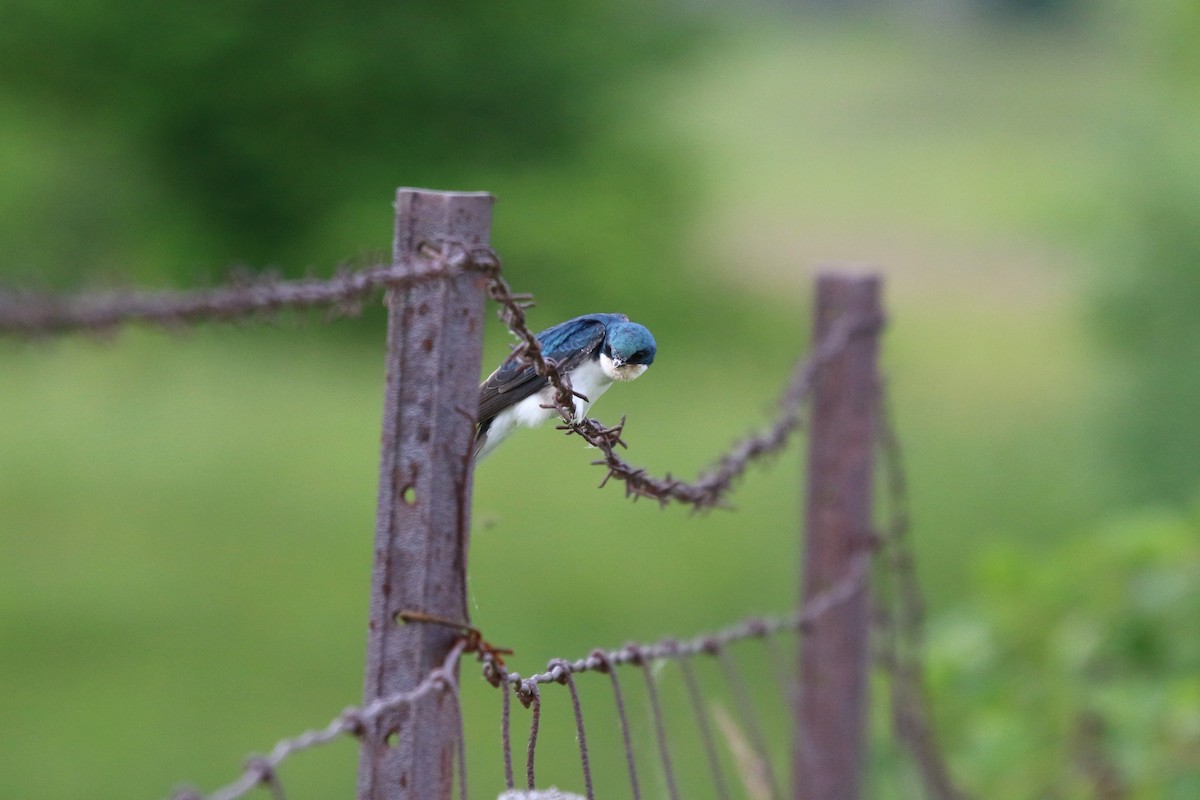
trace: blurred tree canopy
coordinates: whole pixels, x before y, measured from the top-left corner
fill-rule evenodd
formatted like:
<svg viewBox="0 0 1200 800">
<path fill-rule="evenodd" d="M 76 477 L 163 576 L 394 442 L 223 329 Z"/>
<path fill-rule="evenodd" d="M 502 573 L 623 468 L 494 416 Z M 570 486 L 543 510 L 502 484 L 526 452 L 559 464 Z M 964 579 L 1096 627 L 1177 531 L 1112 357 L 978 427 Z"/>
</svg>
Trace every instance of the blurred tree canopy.
<svg viewBox="0 0 1200 800">
<path fill-rule="evenodd" d="M 288 273 L 349 255 L 344 235 L 373 230 L 372 246 L 387 241 L 389 200 L 396 185 L 495 190 L 499 174 L 526 180 L 580 162 L 589 177 L 611 169 L 606 182 L 670 181 L 670 170 L 654 167 L 655 157 L 595 159 L 615 116 L 625 119 L 619 92 L 646 70 L 684 51 L 696 28 L 653 3 L 629 0 L 597 4 L 556 0 L 521 0 L 501 6 L 476 0 L 429 4 L 360 0 L 342 3 L 253 1 L 186 4 L 88 0 L 64 5 L 37 0 L 14 0 L 0 7 L 0 168 L 7 185 L 0 193 L 0 234 L 14 249 L 0 255 L 0 262 L 55 285 L 97 270 L 139 280 L 164 276 L 192 283 L 198 269 L 222 269 L 231 262 L 278 263 Z M 629 193 L 619 189 L 604 194 L 604 204 Z M 643 217 L 622 215 L 622 225 Z M 374 216 L 362 227 L 364 209 Z"/>
</svg>

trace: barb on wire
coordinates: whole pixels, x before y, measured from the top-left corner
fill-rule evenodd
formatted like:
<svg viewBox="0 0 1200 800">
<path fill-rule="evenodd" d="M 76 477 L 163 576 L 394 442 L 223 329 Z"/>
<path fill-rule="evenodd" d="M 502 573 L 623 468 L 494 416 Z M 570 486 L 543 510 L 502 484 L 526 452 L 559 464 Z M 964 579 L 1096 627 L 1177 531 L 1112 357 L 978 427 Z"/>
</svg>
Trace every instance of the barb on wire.
<svg viewBox="0 0 1200 800">
<path fill-rule="evenodd" d="M 99 332 L 132 323 L 151 324 L 170 329 L 207 321 L 230 321 L 247 317 L 272 315 L 286 309 L 331 308 L 336 314 L 355 315 L 364 300 L 380 290 L 403 287 L 446 274 L 448 270 L 471 266 L 447 259 L 430 259 L 411 264 L 378 265 L 352 271 L 340 271 L 328 279 L 282 280 L 269 276 L 251 278 L 239 277 L 222 286 L 206 289 L 147 291 L 110 290 L 64 295 L 23 290 L 0 290 L 0 335 L 31 337 L 84 331 Z"/>
<path fill-rule="evenodd" d="M 238 779 L 208 795 L 203 795 L 191 789 L 182 789 L 172 794 L 172 800 L 236 800 L 260 786 L 268 785 L 277 796 L 282 796 L 282 788 L 277 771 L 281 763 L 294 754 L 329 743 L 343 736 L 360 736 L 368 724 L 383 714 L 410 704 L 435 691 L 456 691 L 454 667 L 468 647 L 466 640 L 461 640 L 452 647 L 441 665 L 429 673 L 424 680 L 411 690 L 382 697 L 361 708 L 349 708 L 322 729 L 308 731 L 295 737 L 279 741 L 268 755 L 248 758 L 242 775 Z"/>
<path fill-rule="evenodd" d="M 527 325 L 525 310 L 533 304 L 531 295 L 514 293 L 501 275 L 498 262 L 490 273 L 489 294 L 500 304 L 499 317 L 520 342 L 513 352 L 532 366 L 538 375 L 547 378 L 554 389 L 553 403 L 562 418 L 561 430 L 578 435 L 600 451 L 602 458 L 594 463 L 608 469 L 601 486 L 614 479 L 624 482 L 627 496 L 654 498 L 663 506 L 673 501 L 704 509 L 721 505 L 726 494 L 752 461 L 783 449 L 791 435 L 802 424 L 801 407 L 811 393 L 813 377 L 818 369 L 841 352 L 854 336 L 877 331 L 883 324 L 883 318 L 859 319 L 846 316 L 838 320 L 827 337 L 816 345 L 809 357 L 797 363 L 787 387 L 779 400 L 776 418 L 769 426 L 738 441 L 690 483 L 666 475 L 659 479 L 630 464 L 616 454 L 616 448 L 625 446 L 622 436 L 625 420 L 610 428 L 593 419 L 574 419 L 574 392 L 567 377 L 559 372 L 554 362 L 543 355 L 540 344 Z M 471 257 L 478 263 L 478 255 Z"/>
<path fill-rule="evenodd" d="M 882 453 L 889 514 L 882 532 L 882 569 L 878 602 L 882 603 L 875 616 L 881 645 L 877 657 L 880 667 L 889 675 L 893 733 L 917 767 L 926 795 L 934 800 L 965 800 L 970 796 L 956 786 L 937 740 L 926 684 L 923 651 L 924 606 L 915 571 L 909 533 L 908 489 L 901 449 L 886 404 L 881 402 L 879 414 L 879 443 Z"/>
</svg>

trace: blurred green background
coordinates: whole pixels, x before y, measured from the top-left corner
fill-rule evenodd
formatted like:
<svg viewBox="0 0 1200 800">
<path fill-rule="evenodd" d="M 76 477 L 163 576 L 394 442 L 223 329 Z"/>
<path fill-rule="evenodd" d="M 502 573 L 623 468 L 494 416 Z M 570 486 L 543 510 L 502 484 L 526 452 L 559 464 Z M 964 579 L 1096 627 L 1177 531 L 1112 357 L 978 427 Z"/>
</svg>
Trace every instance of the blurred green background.
<svg viewBox="0 0 1200 800">
<path fill-rule="evenodd" d="M 389 247 L 395 186 L 490 190 L 498 196 L 493 237 L 514 287 L 537 293 L 536 327 L 582 312 L 621 310 L 655 330 L 661 356 L 645 379 L 607 394 L 595 413 L 607 422 L 627 413 L 631 460 L 688 477 L 767 416 L 788 366 L 806 345 L 814 267 L 848 262 L 884 271 L 891 322 L 884 349 L 892 401 L 909 462 L 918 569 L 930 599 L 928 666 L 941 736 L 958 782 L 983 798 L 1200 797 L 1200 128 L 1200 9 L 1188 0 L 1148 3 L 1051 0 L 753 3 L 733 9 L 700 2 L 269 2 L 183 4 L 11 0 L 0 6 L 0 283 L 45 288 L 209 285 L 240 264 L 302 276 L 370 262 Z M 133 330 L 107 338 L 0 344 L 0 797 L 159 797 L 183 782 L 209 790 L 234 778 L 245 755 L 329 719 L 360 696 L 382 385 L 382 314 L 325 326 L 319 316 L 264 325 L 203 327 L 176 336 Z M 556 656 L 714 629 L 752 612 L 785 611 L 797 596 L 799 449 L 752 473 L 735 496 L 736 511 L 696 516 L 594 489 L 600 475 L 579 443 L 546 430 L 522 434 L 482 465 L 476 480 L 470 595 L 473 618 L 526 675 Z M 497 696 L 464 667 L 473 797 L 502 789 Z M 352 796 L 356 748 L 348 741 L 289 761 L 283 773 L 291 798 Z M 581 789 L 565 695 L 547 705 L 539 772 L 545 783 Z M 625 796 L 606 687 L 583 682 L 602 797 Z M 881 696 L 873 726 L 872 797 L 918 797 L 917 781 L 889 741 Z M 675 674 L 660 676 L 688 796 L 705 797 Z M 649 795 L 661 796 L 645 709 L 630 686 Z M 747 645 L 744 661 L 762 708 L 780 704 L 763 660 Z M 1103 794 L 1086 762 L 1098 751 L 1115 776 L 1117 794 Z M 497 322 L 488 333 L 485 363 L 501 360 L 509 340 Z M 786 721 L 767 721 L 783 767 Z"/>
</svg>

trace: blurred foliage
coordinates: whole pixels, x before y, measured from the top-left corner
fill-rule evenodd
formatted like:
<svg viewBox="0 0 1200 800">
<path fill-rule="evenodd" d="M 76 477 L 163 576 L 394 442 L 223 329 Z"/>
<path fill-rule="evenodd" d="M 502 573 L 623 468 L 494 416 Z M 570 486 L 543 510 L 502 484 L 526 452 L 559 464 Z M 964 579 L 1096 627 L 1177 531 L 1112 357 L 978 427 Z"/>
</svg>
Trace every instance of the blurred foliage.
<svg viewBox="0 0 1200 800">
<path fill-rule="evenodd" d="M 1186 512 L 1150 511 L 1117 518 L 1084 535 L 1045 545 L 1032 554 L 1028 548 L 998 544 L 974 572 L 975 598 L 936 620 L 931 629 L 929 660 L 937 697 L 955 699 L 942 705 L 944 739 L 953 744 L 964 781 L 985 796 L 991 787 L 1004 785 L 1004 796 L 1078 798 L 1117 796 L 1184 799 L 1200 796 L 1200 641 L 1195 634 L 1200 604 L 1200 508 Z M 1102 772 L 1130 794 L 1105 795 L 1094 787 Z"/>
<path fill-rule="evenodd" d="M 1124 121 L 1125 138 L 1114 181 L 1112 224 L 1100 238 L 1113 273 L 1095 309 L 1095 321 L 1119 360 L 1127 382 L 1115 393 L 1109 436 L 1129 478 L 1124 484 L 1128 499 L 1183 501 L 1200 486 L 1200 414 L 1196 414 L 1200 388 L 1200 205 L 1200 4 L 1181 2 L 1124 5 L 1121 21 L 1132 29 L 1132 62 L 1148 73 L 1147 90 L 1138 95 Z"/>
<path fill-rule="evenodd" d="M 549 212 L 509 243 L 515 258 L 555 250 L 561 224 L 576 233 L 579 218 L 616 239 L 612 222 L 626 241 L 655 241 L 668 220 L 628 214 L 629 198 L 671 194 L 675 174 L 650 147 L 624 148 L 611 134 L 624 112 L 630 82 L 688 49 L 698 30 L 691 20 L 660 5 L 630 0 L 601 4 L 524 0 L 499 7 L 479 0 L 436 4 L 397 3 L 380 0 L 179 4 L 86 2 L 62 6 L 40 0 L 15 0 L 0 7 L 0 166 L 6 177 L 0 228 L 6 250 L 0 261 L 60 285 L 100 271 L 127 279 L 195 282 L 198 275 L 233 263 L 278 264 L 286 275 L 317 265 L 322 271 L 355 252 L 337 248 L 386 245 L 387 204 L 396 184 L 504 192 L 511 185 Z M 565 184 L 589 199 L 581 207 L 561 203 Z"/>
</svg>

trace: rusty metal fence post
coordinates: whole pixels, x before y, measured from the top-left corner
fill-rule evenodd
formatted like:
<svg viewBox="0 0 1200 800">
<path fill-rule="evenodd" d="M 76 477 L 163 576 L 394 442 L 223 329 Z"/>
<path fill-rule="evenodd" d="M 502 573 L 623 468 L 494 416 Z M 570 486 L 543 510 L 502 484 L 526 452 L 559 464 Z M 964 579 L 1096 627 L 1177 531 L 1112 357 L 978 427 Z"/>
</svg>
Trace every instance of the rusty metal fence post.
<svg viewBox="0 0 1200 800">
<path fill-rule="evenodd" d="M 803 562 L 803 598 L 806 603 L 864 565 L 872 548 L 872 486 L 880 380 L 877 372 L 878 326 L 867 326 L 852 334 L 843 348 L 818 368 L 814 380 L 807 471 L 806 529 Z M 793 756 L 794 797 L 806 800 L 856 800 L 860 795 L 867 713 L 867 678 L 869 662 L 870 597 L 865 580 L 851 598 L 817 618 L 801 639 Z M 826 274 L 818 276 L 814 342 L 821 342 L 840 323 L 881 318 L 879 277 Z"/>
<path fill-rule="evenodd" d="M 364 703 L 413 688 L 443 662 L 454 643 L 456 632 L 438 624 L 405 622 L 397 615 L 411 610 L 451 621 L 467 622 L 465 582 L 472 480 L 471 453 L 480 369 L 486 277 L 475 270 L 466 271 L 389 292 L 386 367 L 380 474 L 370 605 Z M 358 800 L 440 800 L 451 797 L 461 727 L 455 694 L 435 691 L 414 703 L 383 714 L 362 732 L 358 782 Z M 493 198 L 487 193 L 455 193 L 400 189 L 397 196 L 393 259 L 398 264 L 419 265 L 428 255 L 422 246 L 449 241 L 472 246 L 488 246 Z"/>
</svg>

